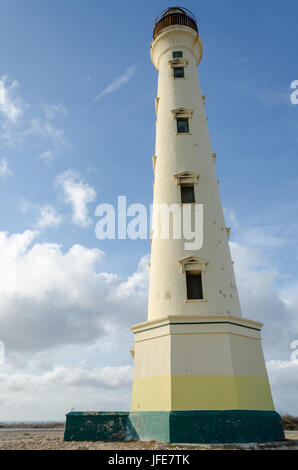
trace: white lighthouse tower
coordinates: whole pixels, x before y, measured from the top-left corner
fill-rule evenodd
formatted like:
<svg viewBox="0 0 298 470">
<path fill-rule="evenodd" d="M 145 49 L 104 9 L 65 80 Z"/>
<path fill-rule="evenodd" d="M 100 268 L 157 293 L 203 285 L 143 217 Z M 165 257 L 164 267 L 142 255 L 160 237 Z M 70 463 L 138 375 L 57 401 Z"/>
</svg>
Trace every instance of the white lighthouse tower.
<svg viewBox="0 0 298 470">
<path fill-rule="evenodd" d="M 170 442 L 242 442 L 275 440 L 283 437 L 279 416 L 274 410 L 261 343 L 261 324 L 242 317 L 228 241 L 230 231 L 225 224 L 215 167 L 216 156 L 211 146 L 205 109 L 205 98 L 202 94 L 197 69 L 203 54 L 203 47 L 193 15 L 187 9 L 175 7 L 166 10 L 156 19 L 150 53 L 152 61 L 158 72 L 158 89 L 156 101 L 156 150 L 153 158 L 154 174 L 154 205 L 178 205 L 182 208 L 188 205 L 194 214 L 196 204 L 203 204 L 203 245 L 186 249 L 186 239 L 174 237 L 172 233 L 168 239 L 152 236 L 148 321 L 131 327 L 134 334 L 134 371 L 131 421 L 137 426 L 140 439 L 164 439 Z"/>
<path fill-rule="evenodd" d="M 155 175 L 154 186 L 155 219 L 158 223 L 153 227 L 148 312 L 148 321 L 131 327 L 134 334 L 134 371 L 131 412 L 71 412 L 67 414 L 65 440 L 125 440 L 130 439 L 153 440 L 181 443 L 238 443 L 283 440 L 284 436 L 280 416 L 275 412 L 261 344 L 261 324 L 242 317 L 234 275 L 228 240 L 230 230 L 225 225 L 215 168 L 216 155 L 212 152 L 205 110 L 205 98 L 201 92 L 197 69 L 204 52 L 194 16 L 185 8 L 175 7 L 165 10 L 156 20 L 150 52 L 152 61 L 158 72 L 158 91 L 156 101 L 156 147 L 153 163 Z M 158 207 L 172 209 L 171 228 L 178 228 L 174 221 L 176 208 L 187 209 L 194 216 L 203 205 L 203 215 L 198 232 L 203 227 L 203 243 L 192 243 L 184 230 L 181 238 L 175 230 L 169 230 L 168 237 L 163 237 L 159 230 L 164 218 L 163 213 L 156 213 Z"/>
</svg>

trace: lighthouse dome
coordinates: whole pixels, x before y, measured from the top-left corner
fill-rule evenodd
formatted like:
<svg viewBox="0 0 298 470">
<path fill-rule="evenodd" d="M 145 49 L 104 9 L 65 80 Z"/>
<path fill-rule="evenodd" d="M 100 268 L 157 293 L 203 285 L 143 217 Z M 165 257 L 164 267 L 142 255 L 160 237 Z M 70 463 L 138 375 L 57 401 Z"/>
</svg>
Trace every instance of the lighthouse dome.
<svg viewBox="0 0 298 470">
<path fill-rule="evenodd" d="M 162 11 L 155 20 L 154 27 L 153 38 L 155 39 L 160 32 L 165 28 L 176 25 L 187 26 L 193 29 L 198 32 L 197 24 L 196 20 L 194 16 L 188 9 L 181 7 L 171 7 Z"/>
</svg>

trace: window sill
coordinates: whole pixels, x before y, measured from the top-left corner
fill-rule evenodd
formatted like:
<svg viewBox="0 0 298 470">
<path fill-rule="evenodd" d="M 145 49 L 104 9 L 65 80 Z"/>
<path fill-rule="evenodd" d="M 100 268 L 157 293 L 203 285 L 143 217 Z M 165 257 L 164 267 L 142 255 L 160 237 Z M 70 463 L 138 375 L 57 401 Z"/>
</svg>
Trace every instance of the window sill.
<svg viewBox="0 0 298 470">
<path fill-rule="evenodd" d="M 207 299 L 185 299 L 184 302 L 187 303 L 203 302 L 207 302 Z"/>
<path fill-rule="evenodd" d="M 183 132 L 179 133 L 177 131 L 176 135 L 192 135 L 192 133 L 186 133 L 188 132 L 182 133 Z"/>
</svg>

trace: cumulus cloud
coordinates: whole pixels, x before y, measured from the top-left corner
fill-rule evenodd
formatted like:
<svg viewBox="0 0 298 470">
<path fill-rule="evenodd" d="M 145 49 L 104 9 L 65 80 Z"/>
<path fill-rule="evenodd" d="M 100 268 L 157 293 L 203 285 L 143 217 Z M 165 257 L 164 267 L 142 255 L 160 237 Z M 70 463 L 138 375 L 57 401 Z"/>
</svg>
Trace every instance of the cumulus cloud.
<svg viewBox="0 0 298 470">
<path fill-rule="evenodd" d="M 40 214 L 37 221 L 37 225 L 41 228 L 53 227 L 57 227 L 62 223 L 63 219 L 63 217 L 57 213 L 56 209 L 50 205 L 45 205 L 40 208 Z"/>
<path fill-rule="evenodd" d="M 272 385 L 277 387 L 286 388 L 290 386 L 294 387 L 298 390 L 298 362 L 296 361 L 271 360 L 267 362 L 268 373 L 270 374 Z"/>
<path fill-rule="evenodd" d="M 33 227 L 40 229 L 45 229 L 49 227 L 59 227 L 64 220 L 63 216 L 58 213 L 55 207 L 49 204 L 45 204 L 33 203 L 23 198 L 22 198 L 20 202 L 20 208 L 23 213 L 28 213 L 32 212 L 35 216 L 35 221 Z"/>
<path fill-rule="evenodd" d="M 0 178 L 4 179 L 5 178 L 8 176 L 13 176 L 13 172 L 8 168 L 8 163 L 6 159 L 2 158 L 0 161 Z"/>
<path fill-rule="evenodd" d="M 127 366 L 95 368 L 73 367 L 69 368 L 65 367 L 57 367 L 50 371 L 44 372 L 42 375 L 33 377 L 30 373 L 22 372 L 9 377 L 7 375 L 5 382 L 3 379 L 6 374 L 0 374 L 0 384 L 5 385 L 6 389 L 13 391 L 21 390 L 26 392 L 28 387 L 46 387 L 51 385 L 60 385 L 68 387 L 77 387 L 84 386 L 93 387 L 114 388 L 125 387 L 130 384 L 132 375 L 131 366 Z"/>
<path fill-rule="evenodd" d="M 89 217 L 88 204 L 95 201 L 96 196 L 96 192 L 93 187 L 82 181 L 77 173 L 73 170 L 69 169 L 57 177 L 56 183 L 57 187 L 61 189 L 65 203 L 71 206 L 73 210 L 72 220 L 74 224 L 82 227 L 86 227 L 90 225 L 91 221 Z"/>
<path fill-rule="evenodd" d="M 0 373 L 0 387 L 1 419 L 17 420 L 24 419 L 43 419 L 62 420 L 64 416 L 70 409 L 83 410 L 89 409 L 94 410 L 129 409 L 130 401 L 132 370 L 132 366 L 105 367 L 98 368 L 76 366 L 78 367 L 57 367 L 52 370 L 38 374 L 31 372 L 18 372 L 13 374 L 6 372 Z M 49 409 L 52 411 L 49 416 Z"/>
<path fill-rule="evenodd" d="M 298 414 L 297 398 L 298 380 L 298 362 L 285 361 L 279 360 L 272 360 L 267 362 L 267 368 L 270 381 L 273 390 L 275 406 L 282 414 Z"/>
<path fill-rule="evenodd" d="M 291 361 L 292 350 L 291 345 L 293 341 L 298 340 L 298 292 L 296 283 L 289 283 L 285 290 L 283 282 L 286 276 L 277 269 L 274 260 L 274 256 L 268 257 L 262 254 L 265 248 L 264 241 L 267 237 L 260 236 L 252 246 L 236 241 L 230 243 L 239 294 L 243 316 L 264 323 L 262 330 L 262 341 L 276 409 L 282 413 L 298 414 L 297 397 L 297 389 L 298 365 Z M 273 240 L 271 246 L 274 251 L 280 246 L 278 241 Z M 248 233 L 247 239 L 253 241 Z"/>
<path fill-rule="evenodd" d="M 140 296 L 142 302 L 144 299 L 144 295 L 147 291 L 147 285 L 149 274 L 149 268 L 150 256 L 146 254 L 139 262 L 137 271 L 124 282 L 120 283 L 115 292 L 114 295 L 122 299 L 128 298 L 133 295 L 136 299 L 136 296 Z"/>
<path fill-rule="evenodd" d="M 148 272 L 148 257 L 141 259 L 136 272 L 126 280 L 120 279 L 116 274 L 99 271 L 105 253 L 95 248 L 91 249 L 76 244 L 64 252 L 58 244 L 38 243 L 38 233 L 28 230 L 23 233 L 15 234 L 0 233 L 0 274 L 2 281 L 0 285 L 0 337 L 6 345 L 6 364 L 0 368 L 0 404 L 1 419 L 19 420 L 23 419 L 62 419 L 71 408 L 100 410 L 111 409 L 129 409 L 130 403 L 132 370 L 129 352 L 131 337 L 129 325 L 146 319 Z"/>
<path fill-rule="evenodd" d="M 241 305 L 243 316 L 264 323 L 262 331 L 263 346 L 276 407 L 280 412 L 298 414 L 296 383 L 297 366 L 291 360 L 292 351 L 291 346 L 293 341 L 298 340 L 298 285 L 296 279 L 291 277 L 291 272 L 286 272 L 278 265 L 281 257 L 280 251 L 288 245 L 289 240 L 280 236 L 281 231 L 273 227 L 268 231 L 263 227 L 245 228 L 240 224 L 234 211 L 225 210 L 226 217 L 233 230 L 230 244 Z M 273 235 L 276 231 L 278 236 Z"/>
<path fill-rule="evenodd" d="M 273 263 L 269 264 L 267 260 L 255 246 L 242 245 L 241 242 L 231 242 L 230 245 L 233 259 L 235 262 L 234 266 L 242 309 L 243 317 L 254 319 L 264 323 L 263 334 L 263 341 L 265 350 L 265 354 L 268 359 L 290 358 L 290 344 L 295 333 L 298 339 L 298 303 L 291 298 L 294 289 L 289 289 L 287 292 L 283 291 L 281 286 L 284 275 L 278 271 Z"/>
<path fill-rule="evenodd" d="M 124 84 L 131 80 L 134 74 L 136 69 L 136 65 L 133 65 L 126 69 L 124 73 L 119 77 L 117 78 L 111 83 L 100 93 L 94 98 L 94 102 L 99 100 L 104 96 L 106 95 L 114 92 L 121 88 Z"/>
<path fill-rule="evenodd" d="M 140 319 L 146 308 L 148 273 L 144 261 L 140 263 L 138 270 L 141 274 L 134 277 L 135 281 L 130 281 L 123 292 L 123 282 L 117 275 L 97 271 L 105 253 L 98 249 L 90 249 L 80 245 L 74 245 L 64 253 L 58 244 L 36 243 L 38 233 L 28 230 L 23 233 L 10 235 L 0 232 L 0 274 L 2 281 L 0 285 L 0 323 L 1 339 L 5 342 L 8 354 L 13 351 L 21 354 L 22 351 L 35 352 L 69 344 L 89 344 L 106 335 L 109 327 L 117 328 L 124 324 L 128 325 Z M 129 289 L 130 295 L 126 296 Z"/>
<path fill-rule="evenodd" d="M 0 369 L 0 401 L 3 407 L 14 408 L 24 414 L 28 409 L 28 419 L 32 418 L 32 411 L 39 396 L 35 417 L 56 418 L 55 411 L 60 417 L 72 407 L 79 409 L 124 409 L 129 407 L 131 370 L 128 354 L 131 338 L 129 325 L 146 320 L 148 277 L 148 255 L 141 259 L 135 273 L 123 280 L 113 273 L 108 273 L 101 269 L 104 253 L 96 248 L 92 249 L 77 244 L 65 251 L 58 244 L 38 243 L 38 233 L 29 230 L 19 234 L 0 233 L 0 325 L 1 339 L 6 343 L 7 361 L 6 369 Z M 243 316 L 264 322 L 263 342 L 276 408 L 281 412 L 298 413 L 297 400 L 297 363 L 291 362 L 291 342 L 298 339 L 298 303 L 297 286 L 294 282 L 285 289 L 280 283 L 285 273 L 279 273 L 272 257 L 270 263 L 264 255 L 263 234 L 253 246 L 242 243 L 241 237 L 230 243 L 242 308 Z M 272 250 L 279 250 L 279 245 L 273 240 Z M 82 363 L 68 365 L 69 358 Z M 49 400 L 52 404 L 51 415 L 47 414 Z M 35 365 L 29 367 L 30 358 L 35 357 Z M 58 360 L 57 351 L 65 351 Z M 73 348 L 66 353 L 65 348 Z"/>
<path fill-rule="evenodd" d="M 22 104 L 20 98 L 16 96 L 15 92 L 19 85 L 17 81 L 9 82 L 8 77 L 5 75 L 0 78 L 0 112 L 5 119 L 12 123 L 14 123 L 18 120 L 22 113 Z"/>
</svg>

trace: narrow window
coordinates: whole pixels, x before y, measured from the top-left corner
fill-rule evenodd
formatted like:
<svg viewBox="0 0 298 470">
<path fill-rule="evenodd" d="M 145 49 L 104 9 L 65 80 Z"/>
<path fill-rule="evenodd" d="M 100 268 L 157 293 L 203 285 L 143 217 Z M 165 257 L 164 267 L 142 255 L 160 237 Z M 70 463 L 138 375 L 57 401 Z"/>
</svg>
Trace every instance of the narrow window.
<svg viewBox="0 0 298 470">
<path fill-rule="evenodd" d="M 194 185 L 182 185 L 184 184 L 180 185 L 181 189 L 181 203 L 195 203 Z"/>
<path fill-rule="evenodd" d="M 185 74 L 184 76 L 184 67 L 175 67 L 173 68 L 174 74 L 174 78 L 184 78 Z"/>
<path fill-rule="evenodd" d="M 183 52 L 181 51 L 174 51 L 173 54 L 173 58 L 183 58 Z"/>
<path fill-rule="evenodd" d="M 187 295 L 187 299 L 194 300 L 199 300 L 203 299 L 202 279 L 201 272 L 186 272 Z"/>
<path fill-rule="evenodd" d="M 177 133 L 189 133 L 189 122 L 188 118 L 177 118 Z"/>
</svg>

